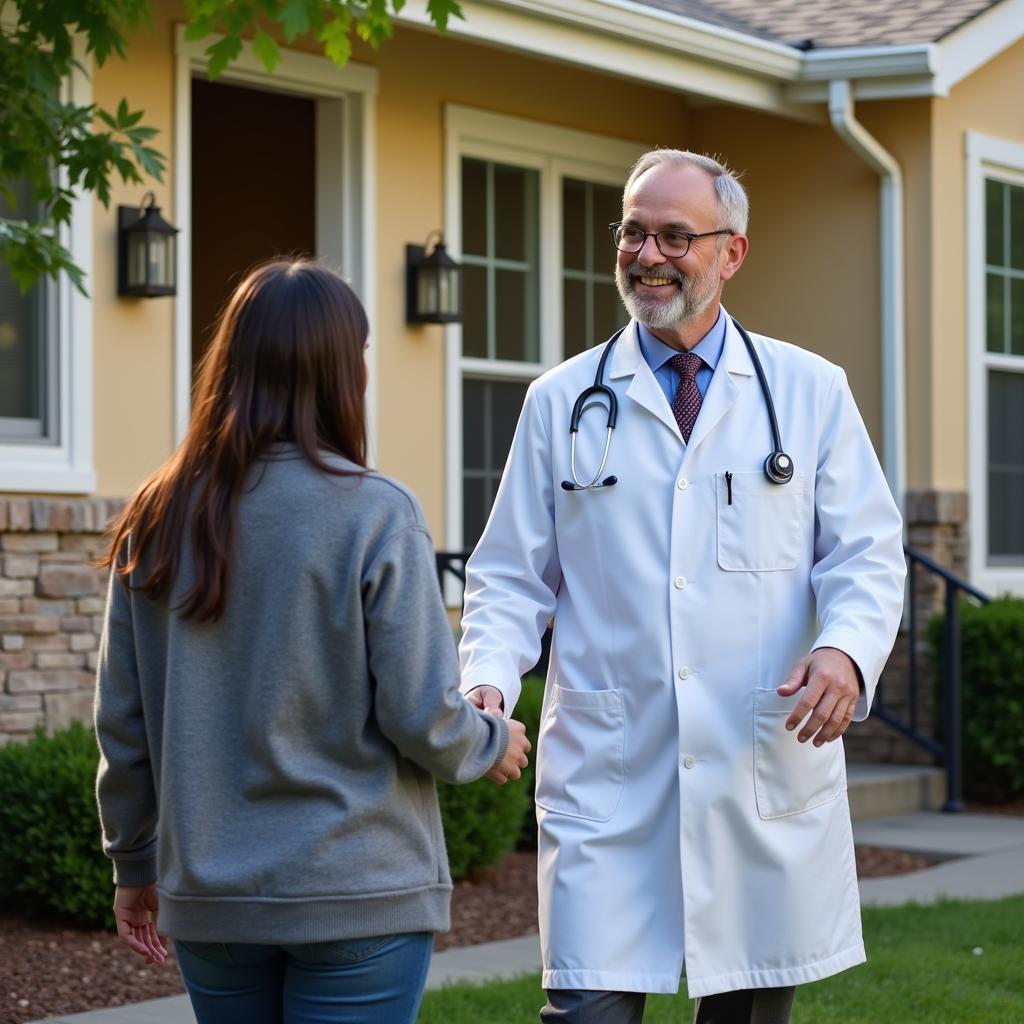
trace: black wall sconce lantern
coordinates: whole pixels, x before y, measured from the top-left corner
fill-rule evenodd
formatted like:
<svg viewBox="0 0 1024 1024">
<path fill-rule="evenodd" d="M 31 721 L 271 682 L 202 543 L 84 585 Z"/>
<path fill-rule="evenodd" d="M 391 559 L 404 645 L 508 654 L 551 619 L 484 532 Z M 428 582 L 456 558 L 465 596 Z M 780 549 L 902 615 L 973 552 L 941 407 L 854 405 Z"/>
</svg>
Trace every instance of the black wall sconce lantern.
<svg viewBox="0 0 1024 1024">
<path fill-rule="evenodd" d="M 140 297 L 172 296 L 176 294 L 176 236 L 179 230 L 162 218 L 153 193 L 145 194 L 141 207 L 118 206 L 118 295 Z"/>
<path fill-rule="evenodd" d="M 461 318 L 461 266 L 448 255 L 440 232 L 434 232 L 428 238 L 425 246 L 406 245 L 406 320 L 408 324 L 423 323 L 443 324 L 459 322 Z M 438 240 L 428 255 L 426 250 L 435 234 Z"/>
</svg>

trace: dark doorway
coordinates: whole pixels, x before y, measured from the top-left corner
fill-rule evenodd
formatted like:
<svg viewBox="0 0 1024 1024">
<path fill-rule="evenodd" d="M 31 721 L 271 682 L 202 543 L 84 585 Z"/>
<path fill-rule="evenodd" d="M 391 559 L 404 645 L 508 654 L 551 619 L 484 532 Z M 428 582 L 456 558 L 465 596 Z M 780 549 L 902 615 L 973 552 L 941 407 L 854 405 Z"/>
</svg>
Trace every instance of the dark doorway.
<svg viewBox="0 0 1024 1024">
<path fill-rule="evenodd" d="M 229 293 L 252 265 L 276 255 L 316 254 L 316 101 L 194 78 L 192 85 L 192 245 L 191 249 L 192 355 L 194 367 L 209 342 L 214 322 Z"/>
</svg>

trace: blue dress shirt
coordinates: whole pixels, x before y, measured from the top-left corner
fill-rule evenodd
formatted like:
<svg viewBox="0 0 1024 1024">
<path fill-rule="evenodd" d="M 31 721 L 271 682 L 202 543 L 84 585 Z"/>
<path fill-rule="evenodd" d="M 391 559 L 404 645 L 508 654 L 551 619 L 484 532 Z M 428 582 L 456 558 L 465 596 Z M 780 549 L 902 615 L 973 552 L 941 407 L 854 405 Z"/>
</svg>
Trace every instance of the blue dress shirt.
<svg viewBox="0 0 1024 1024">
<path fill-rule="evenodd" d="M 678 386 L 680 376 L 667 362 L 679 352 L 655 337 L 643 324 L 638 324 L 640 346 L 645 359 L 662 389 L 670 406 Z M 703 364 L 696 374 L 696 384 L 703 400 L 706 394 L 724 346 L 726 326 L 724 309 L 720 309 L 718 319 L 709 332 L 690 350 L 701 357 Z"/>
</svg>

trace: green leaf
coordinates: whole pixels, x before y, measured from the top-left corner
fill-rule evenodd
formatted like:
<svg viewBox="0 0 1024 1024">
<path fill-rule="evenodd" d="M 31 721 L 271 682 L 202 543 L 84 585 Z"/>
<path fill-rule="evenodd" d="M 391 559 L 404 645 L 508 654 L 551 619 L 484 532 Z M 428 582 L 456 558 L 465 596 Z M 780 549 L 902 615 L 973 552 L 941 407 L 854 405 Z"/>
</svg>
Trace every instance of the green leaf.
<svg viewBox="0 0 1024 1024">
<path fill-rule="evenodd" d="M 206 51 L 208 58 L 208 75 L 211 81 L 216 79 L 225 69 L 229 63 L 237 58 L 241 52 L 242 46 L 241 40 L 236 37 L 227 36 L 208 47 Z"/>
<path fill-rule="evenodd" d="M 345 67 L 351 55 L 351 43 L 347 27 L 339 20 L 333 20 L 326 23 L 320 33 L 319 38 L 323 42 L 326 55 L 339 67 Z"/>
<path fill-rule="evenodd" d="M 259 31 L 253 39 L 253 51 L 269 72 L 273 72 L 280 60 L 281 56 L 278 46 L 271 36 L 263 31 Z"/>
<path fill-rule="evenodd" d="M 277 17 L 283 28 L 286 41 L 290 42 L 309 31 L 310 27 L 310 14 L 307 0 L 284 0 Z"/>
<path fill-rule="evenodd" d="M 427 0 L 427 11 L 429 16 L 440 31 L 446 31 L 449 17 L 455 17 L 464 20 L 464 15 L 457 0 Z"/>
</svg>

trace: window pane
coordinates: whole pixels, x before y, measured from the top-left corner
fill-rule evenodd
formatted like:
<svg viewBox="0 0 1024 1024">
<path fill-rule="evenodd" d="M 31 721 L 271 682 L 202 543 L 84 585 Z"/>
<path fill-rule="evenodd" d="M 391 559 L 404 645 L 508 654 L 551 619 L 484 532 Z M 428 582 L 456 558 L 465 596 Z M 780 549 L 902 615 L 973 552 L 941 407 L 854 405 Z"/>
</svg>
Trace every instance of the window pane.
<svg viewBox="0 0 1024 1024">
<path fill-rule="evenodd" d="M 1004 305 L 1005 299 L 1005 279 L 999 274 L 987 273 L 986 278 L 986 347 L 989 352 L 1001 353 L 1005 351 Z"/>
<path fill-rule="evenodd" d="M 1010 296 L 1010 352 L 1015 355 L 1024 355 L 1024 279 L 1014 278 L 1009 280 Z"/>
<path fill-rule="evenodd" d="M 593 185 L 592 238 L 591 270 L 610 273 L 614 270 L 615 254 L 607 224 L 621 218 L 621 192 L 618 188 L 601 185 Z"/>
<path fill-rule="evenodd" d="M 586 270 L 586 185 L 582 182 L 566 178 L 563 182 L 563 262 L 565 269 Z"/>
<path fill-rule="evenodd" d="M 45 280 L 24 296 L 12 279 L 6 264 L 0 264 L 0 437 L 16 440 L 39 438 L 45 435 L 49 385 L 47 360 L 49 332 L 53 326 L 48 323 L 47 304 L 52 295 L 53 284 Z M 30 187 L 24 180 L 10 183 L 13 194 L 13 205 L 0 196 L 0 216 L 33 221 L 36 211 Z"/>
<path fill-rule="evenodd" d="M 534 251 L 535 247 L 537 211 L 537 171 L 494 164 L 494 214 L 495 228 L 494 253 L 497 258 L 534 263 L 536 259 Z"/>
<path fill-rule="evenodd" d="M 464 356 L 468 356 L 485 358 L 487 354 L 488 327 L 487 322 L 487 272 L 485 267 L 463 264 L 463 340 L 462 347 Z"/>
<path fill-rule="evenodd" d="M 462 253 L 483 256 L 487 255 L 487 240 L 486 236 L 487 220 L 487 190 L 486 185 L 487 165 L 481 161 L 464 158 L 462 162 Z"/>
<path fill-rule="evenodd" d="M 1000 182 L 986 179 L 986 262 L 990 265 L 1005 266 L 1004 245 L 1004 198 L 1005 186 Z"/>
<path fill-rule="evenodd" d="M 989 371 L 989 555 L 1000 560 L 1024 561 L 1024 374 Z"/>
<path fill-rule="evenodd" d="M 495 358 L 507 360 L 522 360 L 534 362 L 539 360 L 537 276 L 533 270 L 528 273 L 512 270 L 497 269 L 495 273 L 495 331 L 496 337 Z"/>
<path fill-rule="evenodd" d="M 611 283 L 595 282 L 594 287 L 594 338 L 590 341 L 591 345 L 598 344 L 606 340 L 630 319 L 623 306 L 616 286 Z"/>
<path fill-rule="evenodd" d="M 472 549 L 478 541 L 485 525 L 491 502 L 487 495 L 486 480 L 478 478 L 466 478 L 463 482 L 463 544 L 466 549 Z"/>
<path fill-rule="evenodd" d="M 486 521 L 501 475 L 528 386 L 526 382 L 502 382 L 465 379 L 463 385 L 463 535 L 466 546 L 471 547 L 476 543 Z"/>
<path fill-rule="evenodd" d="M 1010 259 L 1009 264 L 1013 269 L 1024 270 L 1024 187 L 1008 186 L 1010 209 Z"/>
<path fill-rule="evenodd" d="M 566 278 L 563 282 L 563 323 L 564 357 L 568 358 L 583 351 L 588 347 L 586 307 L 586 282 L 579 280 Z"/>
</svg>

